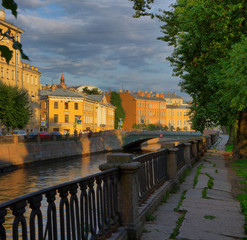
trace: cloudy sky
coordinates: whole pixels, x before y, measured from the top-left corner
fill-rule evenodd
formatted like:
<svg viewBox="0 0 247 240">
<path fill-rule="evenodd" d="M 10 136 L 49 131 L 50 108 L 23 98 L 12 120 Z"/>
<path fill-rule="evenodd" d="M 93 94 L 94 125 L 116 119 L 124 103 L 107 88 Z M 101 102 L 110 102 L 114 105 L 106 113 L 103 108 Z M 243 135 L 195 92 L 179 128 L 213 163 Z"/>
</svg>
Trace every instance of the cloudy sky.
<svg viewBox="0 0 247 240">
<path fill-rule="evenodd" d="M 162 36 L 159 29 L 160 23 L 147 17 L 136 19 L 131 16 L 135 13 L 132 8 L 132 3 L 127 0 L 16 0 L 18 7 L 18 16 L 17 21 L 6 9 L 6 20 L 16 25 L 26 31 L 22 35 L 22 40 L 24 51 L 31 60 L 30 64 L 38 67 L 42 74 L 41 79 L 42 84 L 58 84 L 63 72 L 67 86 L 87 85 L 95 85 L 104 91 L 120 89 L 137 90 L 148 90 L 160 92 L 176 92 L 188 99 L 184 93 L 180 93 L 180 89 L 178 85 L 179 79 L 172 76 L 172 69 L 166 57 L 170 55 L 172 48 L 167 46 L 165 42 L 156 40 L 157 37 Z M 166 9 L 174 0 L 157 0 L 153 10 Z"/>
</svg>

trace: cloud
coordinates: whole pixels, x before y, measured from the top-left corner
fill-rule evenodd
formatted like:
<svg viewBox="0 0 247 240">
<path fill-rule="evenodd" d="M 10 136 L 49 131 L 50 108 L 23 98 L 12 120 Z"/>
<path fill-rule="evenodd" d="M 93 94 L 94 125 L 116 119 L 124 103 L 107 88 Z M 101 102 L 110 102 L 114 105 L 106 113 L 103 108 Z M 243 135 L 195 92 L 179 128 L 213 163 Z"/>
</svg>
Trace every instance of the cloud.
<svg viewBox="0 0 247 240">
<path fill-rule="evenodd" d="M 68 85 L 76 85 L 87 82 L 97 84 L 103 89 L 121 88 L 122 83 L 126 89 L 132 90 L 146 88 L 145 90 L 164 89 L 177 89 L 177 84 L 179 80 L 172 77 L 172 71 L 170 65 L 165 58 L 171 54 L 172 48 L 167 46 L 165 42 L 155 40 L 161 35 L 159 27 L 160 23 L 147 17 L 137 19 L 131 18 L 134 12 L 132 8 L 132 3 L 127 0 L 87 0 L 83 1 L 75 0 L 22 0 L 19 4 L 19 13 L 17 21 L 11 15 L 7 18 L 12 22 L 26 31 L 22 36 L 22 41 L 25 53 L 30 57 L 32 65 L 38 66 L 42 74 L 41 79 L 43 83 L 50 83 L 56 79 L 59 81 L 61 73 L 64 73 Z M 159 7 L 166 8 L 171 1 L 165 1 L 157 0 L 154 8 L 158 11 Z"/>
</svg>

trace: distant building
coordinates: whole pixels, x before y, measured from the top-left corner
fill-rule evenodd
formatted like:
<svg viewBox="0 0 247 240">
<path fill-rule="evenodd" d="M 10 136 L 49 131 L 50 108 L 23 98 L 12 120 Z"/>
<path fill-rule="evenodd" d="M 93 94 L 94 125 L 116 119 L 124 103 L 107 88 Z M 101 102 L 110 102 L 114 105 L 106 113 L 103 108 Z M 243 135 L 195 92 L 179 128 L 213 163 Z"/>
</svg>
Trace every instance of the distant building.
<svg viewBox="0 0 247 240">
<path fill-rule="evenodd" d="M 136 92 L 131 92 L 128 90 L 123 91 L 119 89 L 119 93 L 122 100 L 122 105 L 125 111 L 126 116 L 123 125 L 123 129 L 131 129 L 134 124 L 145 124 L 147 125 L 152 124 L 162 126 L 167 126 L 166 113 L 166 102 L 163 95 L 146 93 L 140 91 Z M 110 101 L 111 92 L 105 94 L 108 101 Z"/>
<path fill-rule="evenodd" d="M 50 132 L 54 131 L 58 131 L 63 134 L 69 133 L 73 135 L 75 128 L 78 132 L 81 131 L 87 130 L 89 129 L 93 131 L 108 130 L 114 129 L 115 107 L 108 103 L 103 95 L 84 95 L 77 91 L 67 89 L 65 82 L 64 76 L 62 74 L 60 85 L 49 85 L 43 86 L 43 89 L 41 91 L 41 126 L 42 130 Z"/>
<path fill-rule="evenodd" d="M 1 42 L 1 44 L 6 46 L 13 51 L 13 56 L 8 65 L 4 58 L 0 56 L 0 82 L 7 84 L 11 86 L 16 86 L 21 89 L 27 90 L 32 114 L 27 128 L 35 130 L 39 130 L 40 102 L 39 96 L 40 84 L 40 77 L 41 73 L 39 72 L 37 67 L 31 66 L 22 62 L 21 57 L 19 50 L 15 50 L 12 46 L 13 42 L 5 37 Z M 0 9 L 0 29 L 2 29 L 2 32 L 7 32 L 5 31 L 10 30 L 10 35 L 15 37 L 15 39 L 21 42 L 21 35 L 25 31 L 6 21 L 5 20 L 5 13 L 3 9 Z"/>
<path fill-rule="evenodd" d="M 143 91 L 145 92 L 139 91 L 119 90 L 118 92 L 120 95 L 122 101 L 122 105 L 125 111 L 126 116 L 123 125 L 123 129 L 131 129 L 134 124 L 142 124 L 149 125 L 151 124 L 164 127 L 167 126 L 169 130 L 191 131 L 191 125 L 189 113 L 188 104 L 184 102 L 182 97 L 176 95 L 176 93 L 170 93 L 166 94 L 153 92 Z M 105 95 L 108 101 L 110 102 L 111 92 L 106 92 Z"/>
</svg>

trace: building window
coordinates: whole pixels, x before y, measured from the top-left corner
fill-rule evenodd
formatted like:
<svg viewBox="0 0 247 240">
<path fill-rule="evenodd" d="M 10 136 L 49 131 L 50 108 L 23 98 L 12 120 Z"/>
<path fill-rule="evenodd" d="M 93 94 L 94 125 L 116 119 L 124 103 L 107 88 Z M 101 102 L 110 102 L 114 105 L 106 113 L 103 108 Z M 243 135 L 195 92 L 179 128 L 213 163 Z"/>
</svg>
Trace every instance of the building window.
<svg viewBox="0 0 247 240">
<path fill-rule="evenodd" d="M 58 114 L 54 114 L 54 123 L 57 123 L 58 121 Z"/>
<path fill-rule="evenodd" d="M 2 66 L 1 69 L 1 77 L 4 77 L 4 70 Z"/>
<path fill-rule="evenodd" d="M 7 69 L 6 72 L 6 78 L 9 79 L 9 69 Z"/>
<path fill-rule="evenodd" d="M 14 70 L 12 70 L 12 80 L 14 80 Z"/>
<path fill-rule="evenodd" d="M 37 85 L 37 77 L 35 77 L 35 85 Z"/>
<path fill-rule="evenodd" d="M 65 115 L 65 123 L 68 123 L 69 121 L 69 115 Z"/>
<path fill-rule="evenodd" d="M 180 112 L 180 116 L 182 116 L 182 112 Z"/>
<path fill-rule="evenodd" d="M 78 110 L 78 103 L 74 103 L 74 109 L 77 110 Z"/>
<path fill-rule="evenodd" d="M 174 117 L 174 112 L 172 112 L 172 116 Z"/>
<path fill-rule="evenodd" d="M 177 112 L 177 116 L 179 116 L 179 112 Z"/>
<path fill-rule="evenodd" d="M 177 125 L 179 125 L 179 120 L 177 120 Z"/>
<path fill-rule="evenodd" d="M 31 74 L 31 84 L 33 84 L 33 76 Z"/>
<path fill-rule="evenodd" d="M 44 109 L 47 109 L 47 102 L 45 100 L 44 105 Z"/>
<path fill-rule="evenodd" d="M 29 75 L 27 73 L 26 78 L 28 84 L 29 82 Z"/>
<path fill-rule="evenodd" d="M 58 109 L 58 102 L 54 102 L 54 109 Z"/>
<path fill-rule="evenodd" d="M 66 109 L 68 109 L 68 102 L 65 102 L 64 107 Z"/>
</svg>

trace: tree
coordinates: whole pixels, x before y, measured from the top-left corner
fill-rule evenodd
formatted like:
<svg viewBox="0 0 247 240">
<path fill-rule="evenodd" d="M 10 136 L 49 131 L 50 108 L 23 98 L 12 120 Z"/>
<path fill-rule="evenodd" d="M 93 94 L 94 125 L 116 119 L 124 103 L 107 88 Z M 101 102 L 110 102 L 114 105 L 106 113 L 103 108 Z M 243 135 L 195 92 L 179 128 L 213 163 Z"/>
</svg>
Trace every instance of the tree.
<svg viewBox="0 0 247 240">
<path fill-rule="evenodd" d="M 84 87 L 86 88 L 83 88 L 83 92 L 89 95 L 101 95 L 101 93 L 98 88 L 88 89 L 88 87 Z"/>
<path fill-rule="evenodd" d="M 237 137 L 238 153 L 243 152 L 246 156 L 239 154 L 240 157 L 247 157 L 247 152 L 243 147 L 247 137 L 245 130 L 240 123 L 245 120 L 246 102 L 242 102 L 240 98 L 243 88 L 239 86 L 234 93 L 231 88 L 229 82 L 234 82 L 233 79 L 241 80 L 242 76 L 229 75 L 228 71 L 232 71 L 237 67 L 230 64 L 231 55 L 228 55 L 232 48 L 236 50 L 234 46 L 236 46 L 240 52 L 241 47 L 235 44 L 240 43 L 243 35 L 246 36 L 247 31 L 246 16 L 247 2 L 243 0 L 232 1 L 228 0 L 224 1 L 218 0 L 213 1 L 209 0 L 177 0 L 170 11 L 163 11 L 162 15 L 157 16 L 163 24 L 161 28 L 163 35 L 158 39 L 168 42 L 169 45 L 175 47 L 172 55 L 168 57 L 173 67 L 174 75 L 181 78 L 180 87 L 192 97 L 193 101 L 190 108 L 192 117 L 192 127 L 197 130 L 202 131 L 207 127 L 219 124 L 223 126 L 234 126 L 238 119 L 238 136 L 242 136 L 241 140 Z M 136 15 L 149 15 L 150 7 L 146 9 L 146 4 L 150 4 L 153 2 L 142 0 L 133 1 L 135 6 L 141 4 L 142 8 L 140 8 Z M 240 64 L 238 70 L 242 70 L 246 66 Z M 232 76 L 228 80 L 226 85 L 226 76 Z M 234 104 L 240 108 L 234 108 Z M 240 71 L 243 77 L 245 75 Z"/>
<path fill-rule="evenodd" d="M 122 106 L 122 101 L 120 95 L 116 92 L 111 92 L 111 96 L 110 100 L 111 104 L 117 107 L 115 111 L 115 129 L 118 129 L 119 128 L 119 124 L 120 120 L 123 122 L 124 122 L 125 116 L 125 112 Z"/>
<path fill-rule="evenodd" d="M 28 96 L 27 92 L 19 89 L 16 87 L 12 87 L 1 83 L 0 86 L 0 117 L 1 123 L 7 127 L 7 128 L 11 127 L 15 129 L 16 128 L 21 128 L 25 127 L 28 123 L 31 113 L 29 105 Z"/>
<path fill-rule="evenodd" d="M 1 30 L 0 28 L 0 43 L 4 41 L 5 37 L 13 42 L 12 48 L 16 50 L 19 50 L 22 58 L 28 60 L 29 60 L 28 56 L 24 54 L 23 50 L 22 49 L 22 45 L 20 42 L 16 41 L 14 36 L 11 36 L 11 32 L 10 30 L 3 32 L 2 28 Z M 7 9 L 11 10 L 12 14 L 17 18 L 17 4 L 13 1 L 15 0 L 2 0 L 2 6 Z M 13 55 L 13 51 L 8 48 L 7 46 L 0 44 L 0 49 L 1 57 L 3 57 L 6 61 L 8 64 L 11 59 Z"/>
</svg>

